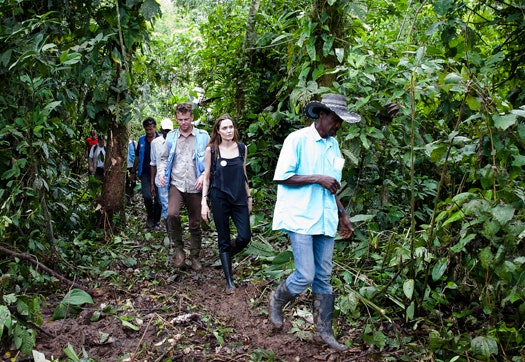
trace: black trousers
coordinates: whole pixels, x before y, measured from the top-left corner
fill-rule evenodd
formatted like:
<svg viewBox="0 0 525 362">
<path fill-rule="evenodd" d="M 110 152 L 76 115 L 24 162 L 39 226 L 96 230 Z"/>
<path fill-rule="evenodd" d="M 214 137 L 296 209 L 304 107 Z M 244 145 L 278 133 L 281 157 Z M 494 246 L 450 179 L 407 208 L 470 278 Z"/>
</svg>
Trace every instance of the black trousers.
<svg viewBox="0 0 525 362">
<path fill-rule="evenodd" d="M 237 253 L 247 246 L 251 239 L 249 212 L 247 204 L 243 205 L 237 205 L 231 202 L 218 190 L 212 189 L 209 195 L 211 204 L 211 208 L 215 225 L 218 235 L 218 240 L 219 252 L 233 252 Z M 231 240 L 230 219 L 237 230 L 237 235 L 233 243 Z M 233 251 L 232 245 L 236 246 Z"/>
<path fill-rule="evenodd" d="M 104 176 L 104 168 L 102 167 L 96 167 L 94 175 L 94 177 L 100 180 L 103 180 Z"/>
<path fill-rule="evenodd" d="M 134 189 L 136 185 L 136 180 L 132 181 L 130 177 L 130 173 L 132 168 L 128 168 L 127 171 L 128 171 L 126 174 L 126 194 L 129 200 L 130 199 L 132 198 L 134 193 Z"/>
<path fill-rule="evenodd" d="M 140 176 L 141 184 L 141 191 L 146 209 L 148 221 L 152 222 L 155 224 L 159 222 L 161 217 L 162 208 L 157 192 L 154 198 L 151 192 L 151 180 L 149 174 L 143 174 Z"/>
</svg>

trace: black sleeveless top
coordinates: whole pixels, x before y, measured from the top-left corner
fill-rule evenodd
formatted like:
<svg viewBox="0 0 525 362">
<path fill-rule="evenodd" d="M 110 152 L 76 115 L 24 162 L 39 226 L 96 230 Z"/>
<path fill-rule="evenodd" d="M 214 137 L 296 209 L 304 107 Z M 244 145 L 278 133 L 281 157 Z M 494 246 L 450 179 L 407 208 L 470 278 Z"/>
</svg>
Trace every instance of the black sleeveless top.
<svg viewBox="0 0 525 362">
<path fill-rule="evenodd" d="M 225 199 L 229 202 L 236 205 L 247 205 L 246 178 L 244 170 L 244 164 L 245 144 L 238 142 L 239 152 L 239 156 L 230 159 L 222 158 L 220 153 L 220 149 L 217 149 L 218 153 L 216 161 L 215 158 L 214 151 L 212 147 L 212 177 L 210 191 L 210 196 Z"/>
</svg>

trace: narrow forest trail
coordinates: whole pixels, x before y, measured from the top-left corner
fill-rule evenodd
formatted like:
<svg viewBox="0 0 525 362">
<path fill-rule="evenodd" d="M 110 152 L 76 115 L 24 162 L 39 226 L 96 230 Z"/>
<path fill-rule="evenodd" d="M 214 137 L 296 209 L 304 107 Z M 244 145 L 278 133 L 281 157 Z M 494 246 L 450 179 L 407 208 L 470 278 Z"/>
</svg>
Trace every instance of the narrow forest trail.
<svg viewBox="0 0 525 362">
<path fill-rule="evenodd" d="M 64 350 L 70 345 L 79 357 L 88 357 L 95 361 L 358 361 L 381 360 L 381 356 L 364 352 L 358 344 L 342 354 L 311 342 L 313 328 L 311 320 L 309 293 L 304 293 L 285 309 L 286 323 L 282 331 L 274 331 L 267 317 L 267 304 L 269 293 L 278 283 L 274 280 L 263 280 L 249 276 L 254 258 L 247 256 L 234 260 L 235 281 L 237 288 L 233 294 L 225 294 L 225 283 L 215 244 L 209 237 L 205 237 L 202 253 L 203 269 L 197 273 L 189 268 L 177 269 L 170 267 L 163 230 L 152 231 L 143 230 L 134 234 L 134 240 L 127 243 L 128 254 L 120 260 L 136 260 L 137 264 L 131 267 L 121 262 L 112 262 L 107 269 L 115 276 L 110 280 L 86 280 L 96 291 L 93 296 L 94 305 L 85 307 L 78 316 L 62 320 L 52 321 L 52 313 L 64 295 L 47 297 L 47 304 L 43 311 L 44 322 L 38 335 L 36 350 L 43 353 L 49 361 L 52 357 L 64 362 L 67 358 Z M 338 321 L 337 331 L 341 342 L 356 340 L 360 332 L 344 321 Z M 141 202 L 136 202 L 130 215 L 130 224 L 141 225 Z"/>
</svg>

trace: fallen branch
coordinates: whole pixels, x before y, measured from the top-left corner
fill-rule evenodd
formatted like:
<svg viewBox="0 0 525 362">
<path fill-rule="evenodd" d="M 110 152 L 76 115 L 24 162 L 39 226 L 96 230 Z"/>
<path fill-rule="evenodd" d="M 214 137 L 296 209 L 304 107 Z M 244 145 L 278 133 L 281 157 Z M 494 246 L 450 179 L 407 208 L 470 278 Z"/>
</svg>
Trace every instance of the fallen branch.
<svg viewBox="0 0 525 362">
<path fill-rule="evenodd" d="M 16 252 L 6 248 L 0 246 L 0 252 L 28 261 L 32 264 L 36 266 L 37 268 L 41 269 L 50 275 L 56 278 L 64 283 L 68 284 L 68 288 L 73 287 L 83 290 L 90 294 L 93 292 L 91 289 L 78 284 L 75 282 L 70 280 L 51 269 L 38 261 L 38 260 L 34 255 L 23 253 Z"/>
</svg>

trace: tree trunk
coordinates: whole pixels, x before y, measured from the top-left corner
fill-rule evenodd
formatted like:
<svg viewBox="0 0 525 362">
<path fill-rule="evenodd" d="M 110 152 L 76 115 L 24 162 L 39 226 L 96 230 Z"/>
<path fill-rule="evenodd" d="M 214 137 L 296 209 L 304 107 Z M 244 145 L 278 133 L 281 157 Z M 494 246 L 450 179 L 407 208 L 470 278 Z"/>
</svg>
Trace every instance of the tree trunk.
<svg viewBox="0 0 525 362">
<path fill-rule="evenodd" d="M 316 42 L 315 46 L 320 62 L 324 67 L 324 69 L 334 69 L 339 63 L 335 54 L 335 48 L 345 47 L 340 43 L 345 37 L 346 16 L 341 1 L 335 1 L 333 5 L 329 5 L 328 0 L 312 0 L 311 22 L 317 23 L 314 33 L 316 37 Z M 324 74 L 317 80 L 319 87 L 328 87 L 333 88 L 333 83 L 336 79 L 337 73 L 329 72 Z M 322 33 L 329 37 L 334 37 L 334 41 L 330 53 L 326 55 L 322 54 L 325 42 L 322 37 Z M 325 24 L 329 30 L 322 29 Z"/>
<path fill-rule="evenodd" d="M 241 76 L 239 83 L 240 86 L 237 88 L 236 103 L 236 118 L 239 119 L 243 117 L 245 102 L 245 93 L 244 84 L 246 84 L 246 69 L 250 69 L 251 62 L 253 50 L 253 40 L 255 32 L 255 23 L 256 25 L 255 17 L 259 8 L 260 4 L 260 0 L 251 0 L 251 3 L 247 20 L 245 36 L 243 41 L 244 57 L 246 63 L 247 63 Z"/>
<path fill-rule="evenodd" d="M 253 40 L 255 32 L 255 17 L 259 8 L 260 4 L 260 0 L 251 0 L 251 3 L 247 20 L 245 37 L 243 43 L 243 47 L 247 52 L 251 52 L 248 49 L 253 46 Z"/>
<path fill-rule="evenodd" d="M 119 224 L 124 225 L 126 221 L 125 208 L 125 178 L 127 170 L 127 161 L 128 131 L 126 126 L 116 120 L 113 120 L 110 127 L 107 140 L 104 179 L 102 194 L 98 202 L 101 206 L 101 221 L 100 225 L 104 225 L 105 230 L 109 229 L 113 233 L 114 220 L 114 216 L 120 215 Z"/>
<path fill-rule="evenodd" d="M 114 93 L 117 107 L 115 111 L 111 111 L 111 122 L 108 131 L 108 137 L 106 149 L 106 157 L 104 167 L 104 180 L 102 194 L 98 202 L 101 206 L 101 219 L 99 219 L 99 225 L 104 225 L 104 230 L 114 234 L 114 227 L 120 225 L 125 225 L 126 221 L 125 207 L 126 203 L 125 198 L 125 186 L 127 167 L 127 162 L 128 152 L 127 152 L 129 136 L 127 126 L 118 115 L 121 100 L 126 98 L 127 88 Z M 115 63 L 116 69 L 114 81 L 114 88 L 119 89 L 119 81 L 123 73 L 130 68 L 132 52 L 126 50 L 121 23 L 119 5 L 118 0 L 115 7 L 118 30 L 118 44 L 124 64 Z M 119 225 L 114 224 L 118 219 Z M 114 218 L 119 215 L 119 219 Z"/>
</svg>

